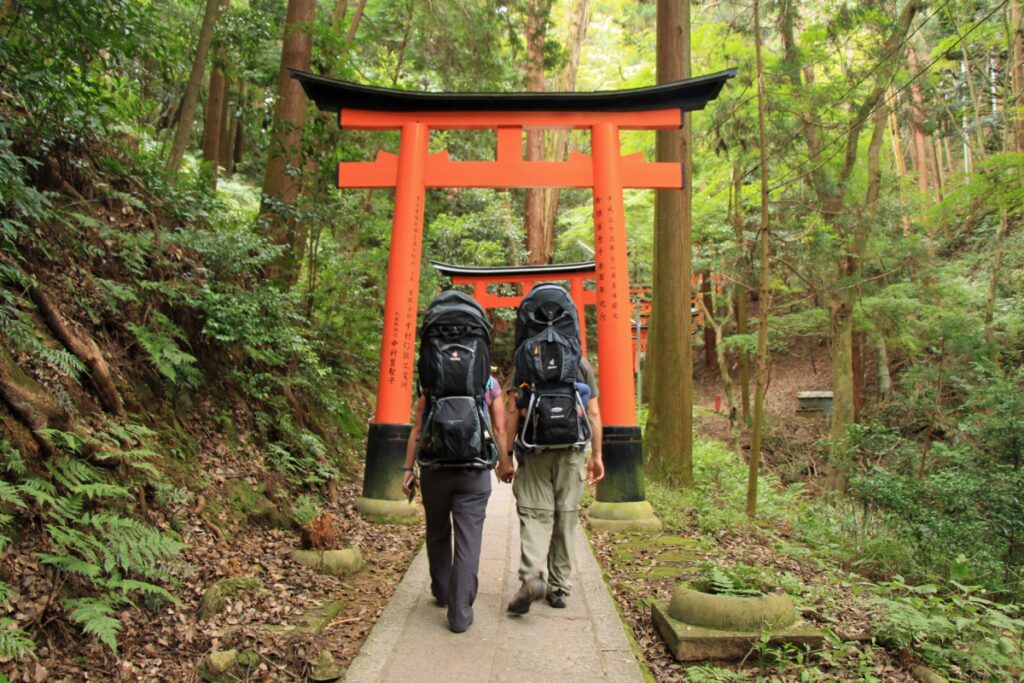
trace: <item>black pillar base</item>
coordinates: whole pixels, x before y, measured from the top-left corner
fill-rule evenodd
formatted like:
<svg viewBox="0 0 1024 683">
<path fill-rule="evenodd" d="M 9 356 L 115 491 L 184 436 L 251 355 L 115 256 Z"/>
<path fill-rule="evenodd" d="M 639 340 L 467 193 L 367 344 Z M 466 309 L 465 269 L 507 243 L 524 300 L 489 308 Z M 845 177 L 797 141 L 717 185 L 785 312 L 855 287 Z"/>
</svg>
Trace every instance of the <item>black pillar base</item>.
<svg viewBox="0 0 1024 683">
<path fill-rule="evenodd" d="M 609 426 L 603 426 L 602 448 L 605 477 L 597 484 L 596 501 L 588 509 L 588 518 L 593 529 L 603 531 L 659 531 L 662 525 L 649 502 L 645 500 L 642 434 L 639 426 Z"/>
<path fill-rule="evenodd" d="M 605 476 L 597 485 L 597 500 L 604 502 L 631 502 L 645 500 L 642 434 L 640 426 L 603 426 L 602 448 Z"/>
<path fill-rule="evenodd" d="M 402 490 L 404 475 L 403 468 L 408 438 L 412 428 L 410 424 L 370 423 L 368 433 L 362 497 L 357 500 L 357 508 L 372 519 L 383 521 L 393 521 L 409 519 L 418 515 L 418 505 L 409 502 Z"/>
</svg>

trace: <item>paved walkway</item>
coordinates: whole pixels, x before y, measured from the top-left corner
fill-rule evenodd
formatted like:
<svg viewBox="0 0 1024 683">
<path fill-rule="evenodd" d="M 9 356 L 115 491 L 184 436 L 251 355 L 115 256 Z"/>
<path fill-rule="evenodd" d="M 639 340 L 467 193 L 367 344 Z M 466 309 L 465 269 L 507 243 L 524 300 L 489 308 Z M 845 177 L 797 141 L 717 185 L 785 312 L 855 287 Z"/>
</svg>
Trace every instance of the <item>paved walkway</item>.
<svg viewBox="0 0 1024 683">
<path fill-rule="evenodd" d="M 495 481 L 485 523 L 478 594 L 474 608 L 474 624 L 463 635 L 449 632 L 444 609 L 435 605 L 429 590 L 428 564 L 425 549 L 421 549 L 347 673 L 346 682 L 422 683 L 460 681 L 487 681 L 525 683 L 613 681 L 627 683 L 641 683 L 642 677 L 599 567 L 582 529 L 576 534 L 574 588 L 566 609 L 553 609 L 541 600 L 524 617 L 508 616 L 504 607 L 518 589 L 519 528 L 511 486 Z"/>
</svg>

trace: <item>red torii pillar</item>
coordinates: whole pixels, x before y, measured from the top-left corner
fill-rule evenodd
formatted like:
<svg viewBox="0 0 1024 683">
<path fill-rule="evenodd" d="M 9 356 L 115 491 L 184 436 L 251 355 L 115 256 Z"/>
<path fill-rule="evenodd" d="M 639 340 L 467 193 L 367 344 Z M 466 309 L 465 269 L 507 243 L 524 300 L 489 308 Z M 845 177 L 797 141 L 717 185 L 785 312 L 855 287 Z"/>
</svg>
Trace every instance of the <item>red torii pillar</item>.
<svg viewBox="0 0 1024 683">
<path fill-rule="evenodd" d="M 597 486 L 597 501 L 588 511 L 594 524 L 609 529 L 652 529 L 661 527 L 644 495 L 643 458 L 640 427 L 636 423 L 631 346 L 628 271 L 622 188 L 679 189 L 685 173 L 678 162 L 647 163 L 640 154 L 621 156 L 619 130 L 661 130 L 681 127 L 684 112 L 703 108 L 736 73 L 734 69 L 707 76 L 648 88 L 598 93 L 421 93 L 364 86 L 290 70 L 321 110 L 338 111 L 340 127 L 351 130 L 401 130 L 400 155 L 380 152 L 373 162 L 340 162 L 338 172 L 339 188 L 395 188 L 395 208 L 388 273 L 375 421 L 369 426 L 363 493 L 357 507 L 372 517 L 403 517 L 417 512 L 400 491 L 405 445 L 409 433 L 425 188 L 474 187 L 501 189 L 516 187 L 593 188 L 598 321 L 598 365 L 606 477 Z M 523 131 L 527 129 L 583 129 L 591 132 L 592 155 L 572 153 L 566 162 L 523 160 Z M 495 161 L 451 161 L 446 151 L 428 154 L 429 130 L 497 130 Z"/>
<path fill-rule="evenodd" d="M 576 306 L 580 323 L 581 342 L 583 353 L 587 353 L 585 305 L 597 305 L 596 290 L 585 288 L 585 282 L 594 281 L 596 268 L 595 262 L 557 264 L 486 267 L 468 267 L 430 261 L 434 268 L 440 273 L 451 278 L 453 284 L 472 286 L 474 299 L 485 309 L 502 308 L 518 308 L 523 298 L 534 284 L 541 282 L 568 282 L 570 294 Z M 489 285 L 504 284 L 519 285 L 520 294 L 508 296 L 490 293 Z"/>
</svg>

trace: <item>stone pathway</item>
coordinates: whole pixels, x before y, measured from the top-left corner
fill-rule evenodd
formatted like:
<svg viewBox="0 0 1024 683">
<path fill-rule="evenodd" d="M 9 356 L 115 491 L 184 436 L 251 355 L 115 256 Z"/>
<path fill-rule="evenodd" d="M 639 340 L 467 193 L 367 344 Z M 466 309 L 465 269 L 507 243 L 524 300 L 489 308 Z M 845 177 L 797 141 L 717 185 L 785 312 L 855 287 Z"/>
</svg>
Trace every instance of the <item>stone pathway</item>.
<svg viewBox="0 0 1024 683">
<path fill-rule="evenodd" d="M 507 616 L 504 607 L 518 589 L 519 527 L 510 485 L 494 482 L 484 530 L 479 591 L 474 608 L 474 624 L 463 635 L 449 632 L 444 609 L 435 605 L 429 591 L 428 565 L 425 548 L 418 553 L 387 607 L 350 667 L 345 680 L 351 683 L 483 681 L 527 683 L 613 681 L 627 683 L 641 683 L 642 677 L 598 565 L 582 529 L 576 534 L 574 587 L 567 609 L 552 609 L 545 601 L 535 602 L 527 616 Z"/>
</svg>

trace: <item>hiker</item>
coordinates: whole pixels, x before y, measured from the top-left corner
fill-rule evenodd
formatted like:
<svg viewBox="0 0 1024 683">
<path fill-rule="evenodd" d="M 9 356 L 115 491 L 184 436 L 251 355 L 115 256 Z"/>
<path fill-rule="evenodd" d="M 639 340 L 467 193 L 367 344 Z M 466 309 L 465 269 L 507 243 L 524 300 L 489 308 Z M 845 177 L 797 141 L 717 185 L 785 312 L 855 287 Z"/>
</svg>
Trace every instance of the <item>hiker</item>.
<svg viewBox="0 0 1024 683">
<path fill-rule="evenodd" d="M 432 593 L 438 605 L 447 607 L 448 628 L 457 634 L 465 631 L 473 622 L 472 606 L 477 593 L 479 563 L 486 508 L 491 492 L 491 471 L 505 443 L 505 411 L 500 386 L 490 374 L 491 327 L 482 308 L 469 295 L 453 290 L 439 294 L 427 309 L 421 329 L 418 367 L 420 396 L 416 400 L 414 425 L 408 439 L 403 478 L 403 492 L 412 499 L 417 480 L 414 464 L 418 465 L 426 520 L 426 540 Z"/>
<path fill-rule="evenodd" d="M 553 608 L 564 608 L 571 589 L 572 553 L 585 479 L 593 484 L 605 476 L 601 450 L 601 421 L 595 372 L 581 351 L 577 310 L 568 293 L 558 285 L 546 283 L 536 285 L 521 303 L 517 317 L 515 347 L 518 426 L 512 425 L 515 436 L 514 448 L 502 452 L 496 473 L 503 482 L 512 477 L 521 533 L 520 588 L 506 609 L 517 616 L 528 612 L 532 603 L 544 597 Z M 588 462 L 585 450 L 589 444 L 593 452 Z M 512 454 L 519 466 L 513 473 Z"/>
</svg>

